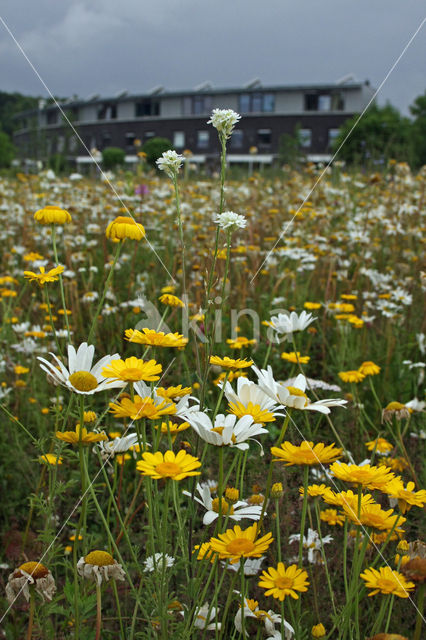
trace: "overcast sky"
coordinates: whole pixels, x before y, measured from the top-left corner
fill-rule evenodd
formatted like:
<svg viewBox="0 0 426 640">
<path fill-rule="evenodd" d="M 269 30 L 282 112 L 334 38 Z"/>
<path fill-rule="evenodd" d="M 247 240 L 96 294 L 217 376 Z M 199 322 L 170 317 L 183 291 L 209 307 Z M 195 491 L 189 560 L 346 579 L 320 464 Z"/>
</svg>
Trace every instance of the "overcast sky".
<svg viewBox="0 0 426 640">
<path fill-rule="evenodd" d="M 0 14 L 52 93 L 64 97 L 76 94 L 84 98 L 95 92 L 107 97 L 125 89 L 132 93 L 144 92 L 160 84 L 167 89 L 188 89 L 209 80 L 217 87 L 240 86 L 257 77 L 266 85 L 333 82 L 351 72 L 360 80 L 369 79 L 373 87 L 378 87 L 426 15 L 426 3 L 421 0 L 7 0 L 0 2 Z M 412 101 L 426 90 L 426 22 L 379 93 L 380 104 L 388 100 L 406 114 Z M 48 94 L 0 21 L 0 89 L 34 95 Z"/>
</svg>

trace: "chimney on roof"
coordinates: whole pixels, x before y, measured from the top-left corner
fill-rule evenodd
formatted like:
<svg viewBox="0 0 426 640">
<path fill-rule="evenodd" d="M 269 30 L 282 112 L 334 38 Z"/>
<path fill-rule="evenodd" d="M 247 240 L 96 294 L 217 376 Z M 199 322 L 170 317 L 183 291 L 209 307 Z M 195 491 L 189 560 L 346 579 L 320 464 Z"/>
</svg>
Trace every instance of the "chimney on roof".
<svg viewBox="0 0 426 640">
<path fill-rule="evenodd" d="M 262 86 L 261 81 L 259 78 L 254 78 L 245 85 L 244 84 L 244 88 L 248 89 L 252 89 L 261 87 Z"/>
<path fill-rule="evenodd" d="M 206 81 L 194 87 L 194 91 L 204 91 L 212 89 L 213 87 L 212 83 L 210 81 Z"/>
</svg>

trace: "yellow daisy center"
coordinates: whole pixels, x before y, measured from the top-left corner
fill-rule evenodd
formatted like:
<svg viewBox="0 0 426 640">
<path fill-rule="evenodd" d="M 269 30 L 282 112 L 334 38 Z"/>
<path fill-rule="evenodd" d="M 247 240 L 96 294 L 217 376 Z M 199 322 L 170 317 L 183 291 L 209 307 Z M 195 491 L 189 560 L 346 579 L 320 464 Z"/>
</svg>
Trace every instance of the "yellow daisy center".
<svg viewBox="0 0 426 640">
<path fill-rule="evenodd" d="M 227 552 L 233 555 L 242 555 L 250 552 L 255 549 L 255 545 L 252 541 L 245 538 L 237 538 L 228 543 L 226 547 Z"/>
<path fill-rule="evenodd" d="M 277 578 L 276 583 L 275 583 L 277 588 L 282 589 L 287 589 L 292 587 L 293 582 L 292 578 L 287 577 L 283 576 L 281 576 Z"/>
<path fill-rule="evenodd" d="M 232 505 L 229 504 L 226 500 L 218 498 L 214 498 L 212 502 L 212 510 L 217 513 L 219 513 L 221 503 L 222 513 L 227 515 L 231 515 L 234 513 L 234 509 Z"/>
<path fill-rule="evenodd" d="M 43 565 L 39 563 L 34 561 L 30 561 L 23 564 L 18 568 L 18 571 L 24 572 L 30 575 L 35 579 L 39 579 L 45 577 L 48 573 L 48 569 Z"/>
<path fill-rule="evenodd" d="M 164 477 L 173 477 L 177 475 L 182 471 L 180 466 L 173 462 L 162 462 L 155 466 L 156 472 L 160 475 Z"/>
<path fill-rule="evenodd" d="M 384 591 L 388 591 L 390 592 L 394 590 L 396 585 L 395 586 L 395 581 L 389 579 L 383 578 L 379 578 L 377 582 L 377 587 Z"/>
<path fill-rule="evenodd" d="M 307 396 L 302 390 L 297 388 L 293 386 L 288 386 L 286 387 L 290 394 L 294 396 L 303 397 L 307 400 L 308 400 Z"/>
<path fill-rule="evenodd" d="M 107 552 L 99 550 L 95 550 L 86 555 L 84 559 L 87 564 L 99 566 L 106 566 L 114 564 L 114 560 L 112 556 Z"/>
<path fill-rule="evenodd" d="M 83 371 L 76 371 L 69 377 L 69 381 L 74 388 L 79 391 L 86 392 L 91 391 L 97 388 L 98 384 L 97 380 L 94 375 L 87 371 L 81 370 Z"/>
<path fill-rule="evenodd" d="M 128 368 L 124 368 L 121 372 L 121 377 L 123 380 L 132 381 L 139 381 L 141 378 L 141 370 L 138 368 L 134 367 L 130 367 Z"/>
</svg>

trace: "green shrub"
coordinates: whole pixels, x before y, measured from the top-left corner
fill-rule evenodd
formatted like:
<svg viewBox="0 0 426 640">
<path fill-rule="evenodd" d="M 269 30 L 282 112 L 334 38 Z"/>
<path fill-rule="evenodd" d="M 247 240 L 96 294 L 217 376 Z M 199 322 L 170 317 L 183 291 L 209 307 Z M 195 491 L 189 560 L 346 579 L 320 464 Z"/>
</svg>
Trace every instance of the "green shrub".
<svg viewBox="0 0 426 640">
<path fill-rule="evenodd" d="M 159 137 L 155 137 L 147 141 L 143 146 L 142 150 L 146 155 L 146 159 L 149 164 L 155 167 L 156 160 L 161 156 L 163 152 L 173 149 L 173 146 L 169 139 Z"/>
<path fill-rule="evenodd" d="M 123 165 L 125 161 L 125 153 L 122 149 L 115 147 L 106 147 L 102 152 L 102 161 L 103 169 L 109 170 L 114 169 L 118 166 Z"/>
</svg>

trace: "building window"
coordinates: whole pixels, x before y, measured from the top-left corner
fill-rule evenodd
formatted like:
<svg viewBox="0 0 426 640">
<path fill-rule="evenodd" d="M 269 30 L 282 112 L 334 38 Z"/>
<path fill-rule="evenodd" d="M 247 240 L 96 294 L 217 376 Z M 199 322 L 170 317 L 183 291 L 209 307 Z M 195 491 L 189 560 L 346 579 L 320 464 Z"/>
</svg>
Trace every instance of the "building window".
<svg viewBox="0 0 426 640">
<path fill-rule="evenodd" d="M 150 139 L 156 136 L 155 131 L 148 131 L 144 133 L 144 137 L 145 141 Z"/>
<path fill-rule="evenodd" d="M 332 95 L 331 100 L 331 110 L 334 111 L 340 111 L 344 110 L 344 99 L 342 94 L 340 93 L 336 93 Z"/>
<path fill-rule="evenodd" d="M 271 143 L 271 138 L 272 138 L 270 129 L 261 129 L 257 131 L 257 142 L 259 146 L 269 146 Z"/>
<path fill-rule="evenodd" d="M 343 107 L 343 101 L 339 93 L 333 96 L 333 102 L 331 94 L 305 94 L 305 111 L 317 111 L 324 112 L 337 109 L 337 104 L 340 111 Z"/>
<path fill-rule="evenodd" d="M 173 134 L 173 146 L 177 149 L 183 149 L 185 145 L 185 133 L 181 131 L 175 131 Z"/>
<path fill-rule="evenodd" d="M 115 104 L 103 104 L 98 110 L 97 115 L 97 119 L 100 120 L 105 120 L 116 119 L 117 117 L 117 108 Z"/>
<path fill-rule="evenodd" d="M 125 146 L 128 147 L 133 148 L 134 146 L 134 142 L 136 138 L 136 134 L 133 132 L 127 132 L 125 135 Z"/>
<path fill-rule="evenodd" d="M 264 93 L 257 92 L 253 93 L 244 93 L 239 96 L 239 113 L 249 113 L 253 112 L 257 113 L 262 112 L 273 112 L 275 108 L 275 95 L 270 93 Z"/>
<path fill-rule="evenodd" d="M 101 150 L 106 148 L 107 147 L 111 146 L 111 135 L 108 133 L 106 132 L 102 134 L 102 137 Z"/>
<path fill-rule="evenodd" d="M 303 149 L 307 149 L 311 147 L 312 139 L 312 130 L 307 128 L 304 128 L 299 130 L 299 135 L 300 145 Z"/>
<path fill-rule="evenodd" d="M 78 141 L 77 136 L 73 135 L 69 138 L 68 147 L 68 149 L 70 153 L 75 153 L 78 147 Z"/>
<path fill-rule="evenodd" d="M 62 136 L 58 136 L 57 141 L 57 153 L 63 153 L 65 150 L 65 140 L 64 136 L 60 135 Z"/>
<path fill-rule="evenodd" d="M 265 112 L 273 112 L 275 109 L 275 95 L 273 94 L 264 94 L 263 97 L 263 107 L 262 111 Z"/>
<path fill-rule="evenodd" d="M 158 100 L 146 99 L 136 103 L 135 106 L 135 117 L 158 116 L 160 113 L 160 105 Z"/>
<path fill-rule="evenodd" d="M 230 141 L 230 148 L 233 149 L 241 149 L 243 146 L 243 141 L 244 135 L 242 130 L 237 130 L 233 131 Z"/>
<path fill-rule="evenodd" d="M 47 125 L 52 125 L 57 124 L 58 118 L 58 112 L 56 111 L 51 111 L 47 112 Z"/>
<path fill-rule="evenodd" d="M 328 130 L 328 145 L 331 150 L 334 146 L 335 141 L 338 137 L 340 132 L 340 129 L 336 128 L 332 128 Z"/>
<path fill-rule="evenodd" d="M 209 131 L 197 131 L 197 145 L 199 149 L 204 149 L 208 148 L 209 142 Z"/>
</svg>

